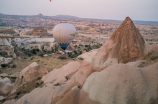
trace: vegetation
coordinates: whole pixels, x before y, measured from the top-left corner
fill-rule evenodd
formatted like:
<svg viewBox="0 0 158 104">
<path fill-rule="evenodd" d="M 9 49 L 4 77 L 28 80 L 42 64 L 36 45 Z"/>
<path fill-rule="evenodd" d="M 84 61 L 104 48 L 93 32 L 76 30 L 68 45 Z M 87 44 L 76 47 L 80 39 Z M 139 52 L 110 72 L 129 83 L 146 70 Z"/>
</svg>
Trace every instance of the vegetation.
<svg viewBox="0 0 158 104">
<path fill-rule="evenodd" d="M 10 67 L 12 68 L 16 68 L 16 65 L 15 64 Z"/>
<path fill-rule="evenodd" d="M 5 64 L 1 64 L 1 67 L 4 68 L 8 65 Z"/>
<path fill-rule="evenodd" d="M 45 55 L 43 53 L 38 56 L 44 57 L 43 56 Z"/>
<path fill-rule="evenodd" d="M 56 84 L 53 85 L 55 86 L 60 86 L 60 83 L 56 83 Z"/>
<path fill-rule="evenodd" d="M 59 56 L 58 59 L 64 60 L 62 59 L 67 59 L 66 56 L 62 55 L 63 56 Z"/>
</svg>

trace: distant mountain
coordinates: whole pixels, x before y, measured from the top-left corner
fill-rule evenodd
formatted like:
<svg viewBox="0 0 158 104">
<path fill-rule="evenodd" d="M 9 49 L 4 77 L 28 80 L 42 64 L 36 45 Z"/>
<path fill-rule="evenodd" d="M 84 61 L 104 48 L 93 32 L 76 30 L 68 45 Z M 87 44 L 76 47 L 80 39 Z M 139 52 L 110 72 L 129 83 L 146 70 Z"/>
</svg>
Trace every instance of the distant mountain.
<svg viewBox="0 0 158 104">
<path fill-rule="evenodd" d="M 77 18 L 79 17 L 67 15 L 57 15 L 54 17 L 58 17 L 67 18 Z"/>
<path fill-rule="evenodd" d="M 42 16 L 44 15 L 40 13 L 36 16 Z"/>
<path fill-rule="evenodd" d="M 152 25 L 158 25 L 158 21 L 144 21 L 134 20 L 133 22 L 136 24 L 146 24 L 149 25 L 147 24 Z"/>
</svg>

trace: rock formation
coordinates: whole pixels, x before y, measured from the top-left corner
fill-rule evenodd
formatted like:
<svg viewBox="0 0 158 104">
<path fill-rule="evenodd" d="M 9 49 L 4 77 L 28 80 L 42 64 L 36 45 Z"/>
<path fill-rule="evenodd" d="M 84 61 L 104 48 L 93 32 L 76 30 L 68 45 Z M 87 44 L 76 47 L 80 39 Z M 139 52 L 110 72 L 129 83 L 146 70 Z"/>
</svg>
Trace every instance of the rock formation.
<svg viewBox="0 0 158 104">
<path fill-rule="evenodd" d="M 145 47 L 144 41 L 140 34 L 129 17 L 128 16 L 125 20 L 118 28 L 107 42 L 99 49 L 97 53 L 95 52 L 84 59 L 81 64 L 81 66 L 79 62 L 72 62 L 62 68 L 53 70 L 42 78 L 45 84 L 42 88 L 37 88 L 20 98 L 21 99 L 16 100 L 14 104 L 21 104 L 27 101 L 31 104 L 92 104 L 151 104 L 157 104 L 158 100 L 158 54 L 156 54 L 158 51 L 158 45 L 146 45 Z M 144 65 L 144 62 L 149 63 Z"/>
<path fill-rule="evenodd" d="M 0 79 L 0 95 L 3 94 L 7 94 L 12 91 L 13 85 L 10 79 L 6 77 L 4 79 Z"/>
<path fill-rule="evenodd" d="M 27 35 L 32 36 L 45 37 L 51 36 L 51 34 L 47 33 L 47 30 L 41 27 L 37 27 L 35 28 L 31 31 L 28 31 L 24 34 Z"/>
<path fill-rule="evenodd" d="M 135 61 L 139 59 L 143 56 L 144 46 L 145 43 L 141 35 L 138 30 L 135 26 L 132 21 L 129 17 L 126 17 L 126 18 L 123 22 L 112 35 L 108 41 L 99 49 L 95 57 L 94 56 L 94 61 L 93 63 L 97 66 L 104 66 L 106 60 L 110 58 L 114 58 L 118 60 L 116 61 L 119 63 L 126 63 L 131 61 Z"/>
<path fill-rule="evenodd" d="M 54 69 L 54 70 L 50 72 L 46 75 L 42 77 L 42 81 L 44 81 L 44 83 L 48 83 L 57 84 L 57 83 L 62 84 L 71 78 L 74 74 L 79 68 L 80 67 L 80 63 L 76 61 L 75 62 L 71 62 L 59 69 Z M 71 68 L 72 66 L 73 68 L 74 69 Z"/>
<path fill-rule="evenodd" d="M 13 91 L 14 91 L 21 85 L 26 82 L 32 81 L 38 78 L 41 78 L 48 73 L 48 71 L 46 67 L 44 66 L 39 65 L 35 62 L 34 62 L 28 66 L 21 71 L 19 76 L 16 80 L 14 84 Z"/>
<path fill-rule="evenodd" d="M 5 30 L 0 30 L 0 33 L 5 34 L 14 34 L 16 32 L 12 29 L 3 29 Z"/>
</svg>

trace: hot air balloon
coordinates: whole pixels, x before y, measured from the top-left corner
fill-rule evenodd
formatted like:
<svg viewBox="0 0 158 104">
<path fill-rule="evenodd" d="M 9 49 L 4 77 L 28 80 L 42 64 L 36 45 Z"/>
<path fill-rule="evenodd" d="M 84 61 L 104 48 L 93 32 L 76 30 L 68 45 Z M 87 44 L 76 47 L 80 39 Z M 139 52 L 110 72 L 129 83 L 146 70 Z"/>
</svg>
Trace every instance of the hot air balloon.
<svg viewBox="0 0 158 104">
<path fill-rule="evenodd" d="M 58 44 L 59 44 L 62 49 L 65 50 L 69 45 L 75 37 L 76 32 L 76 28 L 71 24 L 67 23 L 61 23 L 59 24 L 58 24 L 54 27 L 53 32 L 53 36 Z"/>
</svg>

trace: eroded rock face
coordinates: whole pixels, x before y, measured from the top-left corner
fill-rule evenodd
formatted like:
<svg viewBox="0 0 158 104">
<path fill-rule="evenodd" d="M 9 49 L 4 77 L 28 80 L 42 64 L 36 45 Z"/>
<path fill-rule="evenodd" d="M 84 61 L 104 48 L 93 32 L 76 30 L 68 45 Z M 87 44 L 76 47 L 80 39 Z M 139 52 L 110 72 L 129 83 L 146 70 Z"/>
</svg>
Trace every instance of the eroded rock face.
<svg viewBox="0 0 158 104">
<path fill-rule="evenodd" d="M 103 65 L 105 61 L 109 58 L 116 58 L 119 64 L 120 63 L 125 63 L 138 60 L 139 59 L 143 56 L 144 46 L 145 43 L 141 35 L 138 30 L 135 26 L 132 21 L 129 17 L 126 17 L 126 18 L 123 22 L 112 35 L 108 41 L 99 49 L 97 54 L 96 55 L 94 59 L 94 64 L 100 66 L 101 64 Z"/>
<path fill-rule="evenodd" d="M 12 29 L 3 29 L 5 30 L 0 30 L 0 34 L 15 34 L 15 31 Z"/>
<path fill-rule="evenodd" d="M 116 64 L 111 66 L 100 72 L 93 73 L 93 74 L 89 76 L 85 83 L 83 87 L 83 90 L 89 93 L 89 97 L 95 101 L 99 101 L 103 104 L 116 104 L 114 103 L 121 104 L 157 104 L 158 100 L 158 79 L 157 73 L 158 75 L 158 63 L 152 65 L 144 68 L 140 68 L 133 65 L 138 63 L 136 62 L 132 63 L 124 64 Z"/>
<path fill-rule="evenodd" d="M 30 66 L 29 64 L 29 67 L 25 68 L 21 73 L 20 76 L 24 82 L 32 81 L 33 80 L 39 78 L 37 77 L 42 77 L 48 73 L 48 71 L 46 67 L 44 66 L 38 65 L 38 64 L 34 62 L 34 63 L 33 62 Z M 37 64 L 34 66 L 33 65 L 33 64 Z"/>
<path fill-rule="evenodd" d="M 35 27 L 32 31 L 28 31 L 24 34 L 26 35 L 33 36 L 38 36 L 42 37 L 46 36 L 50 36 L 49 32 L 48 34 L 47 31 L 47 30 L 41 27 Z"/>
<path fill-rule="evenodd" d="M 77 61 L 73 61 L 75 62 L 71 62 L 59 69 L 54 69 L 54 70 L 50 72 L 46 75 L 42 77 L 42 81 L 44 81 L 44 83 L 48 83 L 57 84 L 57 83 L 61 84 L 67 81 L 68 80 L 76 73 L 79 68 L 81 64 Z"/>
<path fill-rule="evenodd" d="M 16 82 L 15 80 L 14 86 L 12 91 L 14 92 L 19 86 L 26 82 L 32 81 L 40 77 L 41 78 L 48 73 L 48 71 L 46 67 L 44 66 L 39 65 L 35 62 L 34 62 L 28 66 L 21 71 L 19 77 L 17 77 Z"/>
<path fill-rule="evenodd" d="M 10 79 L 6 77 L 7 78 L 1 79 L 0 80 L 0 95 L 3 94 L 7 94 L 11 92 L 13 87 L 13 85 Z"/>
</svg>

